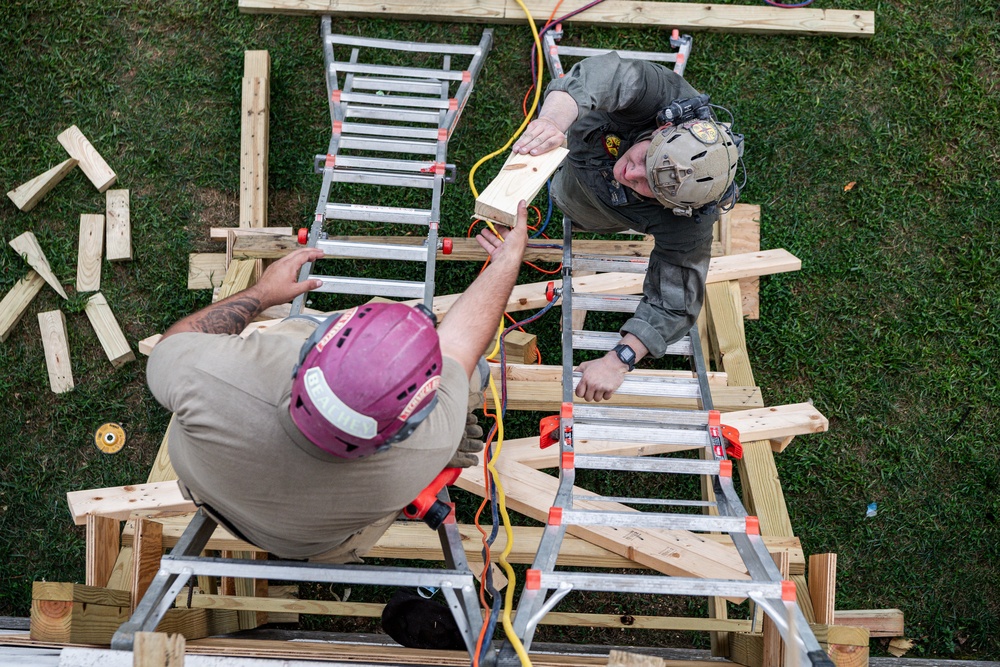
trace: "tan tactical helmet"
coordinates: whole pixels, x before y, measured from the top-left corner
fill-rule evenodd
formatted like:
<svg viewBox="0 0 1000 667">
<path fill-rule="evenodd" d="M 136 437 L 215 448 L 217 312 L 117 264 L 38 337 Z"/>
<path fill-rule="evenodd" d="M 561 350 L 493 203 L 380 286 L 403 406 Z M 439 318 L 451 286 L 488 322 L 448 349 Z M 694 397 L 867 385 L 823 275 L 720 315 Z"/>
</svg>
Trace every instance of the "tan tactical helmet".
<svg viewBox="0 0 1000 667">
<path fill-rule="evenodd" d="M 693 210 L 722 199 L 734 181 L 738 164 L 740 151 L 726 125 L 711 119 L 697 119 L 660 128 L 653 133 L 646 157 L 647 176 L 652 190 L 657 200 L 678 215 L 690 216 Z"/>
</svg>

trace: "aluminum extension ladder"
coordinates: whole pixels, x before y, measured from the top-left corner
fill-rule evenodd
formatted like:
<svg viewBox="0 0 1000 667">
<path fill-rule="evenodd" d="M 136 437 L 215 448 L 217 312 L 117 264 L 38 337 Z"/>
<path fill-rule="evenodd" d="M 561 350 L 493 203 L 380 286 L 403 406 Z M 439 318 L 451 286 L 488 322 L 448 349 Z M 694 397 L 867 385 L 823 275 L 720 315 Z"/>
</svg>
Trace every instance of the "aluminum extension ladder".
<svg viewBox="0 0 1000 667">
<path fill-rule="evenodd" d="M 300 243 L 325 250 L 326 257 L 426 261 L 425 281 L 408 282 L 314 275 L 311 263 L 304 266 L 299 278 L 320 278 L 324 284 L 317 292 L 421 298 L 430 308 L 434 293 L 434 275 L 442 184 L 453 180 L 454 166 L 446 164 L 446 147 L 492 44 L 492 30 L 485 30 L 478 46 L 417 43 L 331 35 L 331 17 L 323 16 L 321 26 L 333 131 L 327 154 L 316 158 L 316 169 L 324 176 L 313 225 Z M 321 564 L 293 561 L 258 561 L 200 557 L 218 523 L 199 509 L 171 553 L 161 558 L 160 569 L 130 619 L 112 636 L 112 650 L 132 651 L 135 632 L 153 631 L 192 577 L 200 575 L 308 582 L 414 587 L 422 591 L 441 590 L 471 656 L 475 653 L 476 635 L 482 624 L 482 613 L 456 522 L 446 519 L 437 530 L 445 559 L 445 569 Z M 426 226 L 428 234 L 423 247 L 329 240 L 323 229 L 327 220 L 346 220 Z M 430 208 L 421 209 L 329 202 L 334 182 L 427 189 L 431 192 Z M 397 59 L 399 51 L 440 56 L 444 64 L 438 69 L 359 63 L 361 49 L 380 50 L 383 58 Z M 351 47 L 349 60 L 339 61 L 334 58 L 334 45 Z M 452 70 L 451 57 L 468 57 L 468 69 Z M 291 314 L 300 314 L 305 296 L 295 299 Z M 390 154 L 431 156 L 420 160 L 386 156 Z M 450 501 L 446 486 L 437 497 L 446 504 Z"/>
<path fill-rule="evenodd" d="M 700 410 L 676 410 L 573 404 L 573 393 L 580 376 L 574 372 L 574 350 L 609 350 L 621 339 L 617 332 L 572 331 L 573 308 L 633 313 L 640 298 L 574 293 L 571 285 L 573 269 L 644 273 L 647 261 L 616 257 L 572 254 L 571 222 L 565 220 L 562 280 L 563 380 L 559 435 L 560 461 L 558 489 L 532 567 L 527 573 L 514 624 L 515 633 L 528 650 L 538 622 L 572 591 L 592 591 L 737 598 L 749 598 L 771 618 L 789 649 L 790 664 L 832 667 L 833 663 L 821 648 L 796 602 L 795 583 L 784 580 L 764 545 L 754 516 L 749 518 L 733 486 L 732 467 L 718 413 L 713 410 L 706 365 L 696 326 L 680 341 L 670 346 L 667 354 L 689 357 L 695 376 L 688 380 L 665 381 L 659 378 L 628 376 L 617 393 L 696 398 Z M 556 570 L 556 559 L 568 525 L 645 529 L 662 529 L 729 533 L 751 579 L 733 580 L 565 571 Z M 613 497 L 574 494 L 573 485 L 577 468 L 621 472 L 623 483 L 633 472 L 701 476 L 710 482 L 716 500 Z M 575 452 L 574 439 L 608 440 L 633 443 L 687 445 L 701 452 L 701 458 L 612 456 Z M 580 509 L 578 500 L 589 504 L 611 502 L 627 505 L 688 507 L 691 513 L 636 511 L 626 507 L 606 510 Z M 504 667 L 519 664 L 509 644 L 501 646 L 497 665 Z M 692 513 L 714 509 L 718 515 Z"/>
<path fill-rule="evenodd" d="M 545 56 L 552 79 L 563 77 L 565 72 L 559 56 L 586 57 L 605 54 L 612 50 L 581 47 L 561 46 L 557 43 L 563 38 L 564 34 L 561 24 L 545 32 L 542 37 Z M 621 50 L 615 50 L 621 57 L 668 63 L 673 63 L 673 71 L 682 77 L 690 56 L 693 42 L 692 37 L 686 34 L 682 35 L 675 28 L 668 41 L 675 52 L 656 52 Z"/>
<path fill-rule="evenodd" d="M 321 27 L 332 132 L 327 154 L 315 156 L 314 169 L 324 177 L 311 228 L 300 232 L 299 243 L 324 250 L 326 258 L 425 262 L 425 280 L 410 281 L 313 274 L 313 262 L 303 266 L 299 279 L 316 278 L 324 284 L 314 291 L 423 300 L 428 308 L 433 304 L 436 251 L 444 244 L 438 241 L 441 196 L 444 184 L 455 180 L 455 165 L 447 163 L 447 147 L 492 44 L 492 29 L 485 30 L 477 46 L 408 42 L 330 34 L 331 17 L 323 16 Z M 327 221 L 360 221 L 425 227 L 427 240 L 420 246 L 329 240 L 325 231 Z M 429 209 L 331 201 L 333 183 L 374 185 L 380 188 L 416 188 L 430 191 Z M 407 57 L 441 62 L 436 68 L 381 64 Z M 305 294 L 294 300 L 291 314 L 301 313 L 305 298 Z M 468 61 L 464 69 L 453 68 L 452 57 Z M 339 47 L 346 47 L 347 59 L 338 59 Z"/>
</svg>

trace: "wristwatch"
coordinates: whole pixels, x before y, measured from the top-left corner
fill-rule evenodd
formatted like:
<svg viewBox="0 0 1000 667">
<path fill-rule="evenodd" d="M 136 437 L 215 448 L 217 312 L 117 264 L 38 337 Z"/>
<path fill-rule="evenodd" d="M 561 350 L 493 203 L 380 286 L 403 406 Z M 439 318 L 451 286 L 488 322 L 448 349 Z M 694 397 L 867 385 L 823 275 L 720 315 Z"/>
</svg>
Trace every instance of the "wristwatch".
<svg viewBox="0 0 1000 667">
<path fill-rule="evenodd" d="M 620 343 L 613 348 L 613 349 L 619 360 L 628 366 L 628 371 L 634 370 L 637 356 L 633 348 L 625 343 Z"/>
</svg>

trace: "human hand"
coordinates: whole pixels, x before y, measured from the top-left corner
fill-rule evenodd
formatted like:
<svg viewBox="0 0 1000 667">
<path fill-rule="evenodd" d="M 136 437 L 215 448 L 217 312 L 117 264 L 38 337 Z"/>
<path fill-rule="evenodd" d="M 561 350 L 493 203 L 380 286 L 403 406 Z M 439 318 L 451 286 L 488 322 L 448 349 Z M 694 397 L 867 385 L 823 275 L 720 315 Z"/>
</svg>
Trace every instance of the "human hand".
<svg viewBox="0 0 1000 667">
<path fill-rule="evenodd" d="M 628 370 L 628 366 L 620 361 L 615 354 L 610 354 L 598 359 L 581 363 L 577 369 L 583 373 L 575 391 L 575 395 L 587 401 L 594 401 L 609 400 L 622 383 Z"/>
<path fill-rule="evenodd" d="M 512 147 L 513 153 L 537 155 L 545 153 L 565 143 L 566 135 L 557 122 L 547 117 L 542 116 L 532 121 Z"/>
<path fill-rule="evenodd" d="M 484 229 L 476 238 L 477 242 L 490 256 L 492 260 L 496 261 L 510 258 L 517 263 L 521 262 L 528 238 L 527 231 L 527 213 L 526 202 L 523 200 L 518 203 L 517 217 L 514 227 L 510 228 L 501 225 L 496 228 L 499 236 L 489 229 Z"/>
<path fill-rule="evenodd" d="M 463 436 L 458 449 L 446 467 L 470 467 L 479 464 L 479 453 L 484 450 L 483 429 L 478 423 L 478 419 L 474 413 L 469 412 L 467 416 L 467 422 Z"/>
<path fill-rule="evenodd" d="M 270 265 L 264 272 L 254 288 L 261 303 L 264 308 L 289 302 L 299 295 L 322 286 L 322 281 L 315 279 L 308 279 L 298 283 L 298 276 L 303 264 L 322 258 L 325 253 L 321 250 L 314 248 L 301 248 L 289 254 Z"/>
</svg>

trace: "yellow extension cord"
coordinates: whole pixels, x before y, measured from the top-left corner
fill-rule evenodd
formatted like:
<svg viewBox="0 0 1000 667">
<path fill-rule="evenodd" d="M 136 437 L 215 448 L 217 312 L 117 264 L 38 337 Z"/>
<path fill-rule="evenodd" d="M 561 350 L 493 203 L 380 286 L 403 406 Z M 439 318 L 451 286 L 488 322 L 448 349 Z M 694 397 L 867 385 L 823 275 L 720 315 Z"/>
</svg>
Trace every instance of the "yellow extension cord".
<svg viewBox="0 0 1000 667">
<path fill-rule="evenodd" d="M 506 546 L 497 559 L 509 581 L 504 596 L 504 605 L 502 622 L 506 637 L 517 654 L 523 667 L 531 667 L 532 663 L 522 643 L 514 632 L 511 620 L 514 590 L 516 586 L 516 576 L 511 566 L 506 559 L 513 547 L 514 537 L 506 507 L 504 491 L 495 465 L 502 448 L 504 434 L 502 416 L 502 404 L 491 373 L 489 381 L 489 388 L 494 401 L 497 427 L 497 442 L 494 452 L 487 465 L 493 477 L 493 484 L 497 492 L 498 510 L 502 520 L 506 536 Z M 532 32 L 535 45 L 538 70 L 534 97 L 531 108 L 519 127 L 502 147 L 477 161 L 470 171 L 469 176 L 470 188 L 475 198 L 479 194 L 474 182 L 474 176 L 479 166 L 507 150 L 526 127 L 538 106 L 541 93 L 541 87 L 544 64 L 540 39 L 532 16 L 522 0 L 516 0 L 526 15 Z M 500 336 L 504 329 L 504 322 L 501 316 L 496 344 L 488 357 L 495 357 L 499 352 L 501 343 Z M 491 231 L 499 237 L 490 220 L 484 220 Z"/>
</svg>

